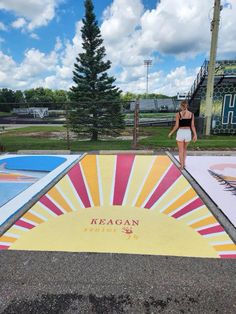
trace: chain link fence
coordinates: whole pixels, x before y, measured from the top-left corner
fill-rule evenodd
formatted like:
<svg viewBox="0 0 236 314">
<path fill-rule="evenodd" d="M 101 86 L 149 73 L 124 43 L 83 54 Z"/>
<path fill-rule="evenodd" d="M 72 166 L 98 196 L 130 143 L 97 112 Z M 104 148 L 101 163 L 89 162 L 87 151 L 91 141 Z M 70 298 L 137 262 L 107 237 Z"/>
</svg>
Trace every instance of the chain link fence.
<svg viewBox="0 0 236 314">
<path fill-rule="evenodd" d="M 175 125 L 175 117 L 178 107 L 170 108 L 158 108 L 150 110 L 140 109 L 140 101 L 111 101 L 107 102 L 76 102 L 56 103 L 40 102 L 34 103 L 4 104 L 7 106 L 11 106 L 11 112 L 0 112 L 0 133 L 4 133 L 6 130 L 13 129 L 20 127 L 35 126 L 41 127 L 46 126 L 63 127 L 64 133 L 63 138 L 67 143 L 67 149 L 71 148 L 71 142 L 78 138 L 78 134 L 77 134 L 71 130 L 70 117 L 73 112 L 78 108 L 82 110 L 89 107 L 91 105 L 102 109 L 103 105 L 107 107 L 112 106 L 118 106 L 123 114 L 125 130 L 116 130 L 111 134 L 104 134 L 99 136 L 100 140 L 128 139 L 132 141 L 132 148 L 136 149 L 139 137 L 139 129 L 147 127 L 167 127 L 170 129 Z M 195 120 L 197 131 L 200 138 L 203 134 L 204 118 L 197 118 L 196 116 Z M 89 140 L 89 136 L 85 134 L 79 134 L 81 140 Z M 107 125 L 103 123 L 103 127 L 110 128 L 110 121 L 107 120 Z M 0 149 L 2 152 L 5 148 L 1 146 L 1 137 L 0 139 Z M 98 131 L 99 129 L 99 125 L 97 125 Z M 55 133 L 55 137 L 59 136 Z"/>
</svg>

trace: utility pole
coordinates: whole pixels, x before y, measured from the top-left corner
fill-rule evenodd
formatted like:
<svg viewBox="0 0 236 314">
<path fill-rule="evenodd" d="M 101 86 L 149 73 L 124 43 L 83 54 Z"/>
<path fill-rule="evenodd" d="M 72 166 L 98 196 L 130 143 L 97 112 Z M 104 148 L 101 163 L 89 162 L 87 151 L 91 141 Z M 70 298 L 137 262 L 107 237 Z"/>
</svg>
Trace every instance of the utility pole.
<svg viewBox="0 0 236 314">
<path fill-rule="evenodd" d="M 146 60 L 144 60 L 144 64 L 147 69 L 146 76 L 146 95 L 148 95 L 148 91 L 149 77 L 149 66 L 150 68 L 152 64 L 152 60 L 150 59 Z"/>
<path fill-rule="evenodd" d="M 211 30 L 212 34 L 211 39 L 211 43 L 210 58 L 208 66 L 208 78 L 207 82 L 206 103 L 206 126 L 205 133 L 206 135 L 210 135 L 211 128 L 212 106 L 213 102 L 214 84 L 215 69 L 216 57 L 217 46 L 218 40 L 218 36 L 220 20 L 220 12 L 222 8 L 221 4 L 221 0 L 215 0 L 214 5 L 214 12 L 213 19 L 211 23 Z"/>
</svg>

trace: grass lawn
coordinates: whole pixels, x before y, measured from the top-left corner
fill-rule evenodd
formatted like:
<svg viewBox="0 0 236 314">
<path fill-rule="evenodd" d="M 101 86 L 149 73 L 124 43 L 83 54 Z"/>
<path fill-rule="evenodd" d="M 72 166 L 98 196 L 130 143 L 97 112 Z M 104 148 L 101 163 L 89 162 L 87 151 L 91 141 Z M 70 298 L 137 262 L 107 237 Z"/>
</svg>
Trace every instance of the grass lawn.
<svg viewBox="0 0 236 314">
<path fill-rule="evenodd" d="M 13 115 L 9 112 L 0 112 L 0 117 L 10 116 Z"/>
<path fill-rule="evenodd" d="M 22 133 L 26 133 L 43 132 L 66 132 L 66 131 L 65 127 L 61 126 L 60 126 L 54 125 L 56 126 L 30 126 L 21 128 L 11 129 L 6 133 L 3 135 L 9 136 L 13 136 Z"/>
<path fill-rule="evenodd" d="M 150 136 L 146 138 L 139 141 L 139 145 L 148 148 L 152 149 L 161 148 L 172 148 L 176 147 L 175 135 L 169 140 L 168 135 L 170 129 L 169 127 L 147 127 L 139 130 L 142 132 L 143 131 L 149 132 Z M 200 139 L 195 143 L 191 142 L 188 148 L 193 150 L 204 149 L 206 150 L 211 149 L 236 149 L 236 135 L 216 135 L 212 136 L 204 137 Z"/>
<path fill-rule="evenodd" d="M 34 127 L 27 127 L 19 129 L 10 130 L 4 133 L 0 134 L 0 144 L 5 147 L 6 151 L 13 152 L 24 149 L 25 150 L 38 150 L 43 149 L 48 150 L 52 149 L 53 150 L 67 149 L 67 144 L 65 138 L 66 131 L 64 127 L 52 126 L 36 126 Z M 138 149 L 155 149 L 153 150 L 172 148 L 170 149 L 176 148 L 175 135 L 171 140 L 167 136 L 170 130 L 170 127 L 141 127 L 139 130 L 140 139 L 138 143 Z M 72 151 L 82 151 L 105 150 L 128 150 L 132 148 L 132 140 L 126 137 L 132 135 L 132 128 L 128 128 L 123 131 L 124 139 L 100 140 L 96 142 L 81 140 L 72 140 L 70 144 Z M 204 149 L 202 150 L 217 149 L 236 149 L 236 138 L 235 134 L 230 136 L 211 136 L 200 139 L 195 143 L 190 144 L 189 148 L 194 150 Z M 59 140 L 58 135 L 61 135 Z"/>
<path fill-rule="evenodd" d="M 0 136 L 0 144 L 4 146 L 6 151 L 12 152 L 16 152 L 18 150 L 62 150 L 67 149 L 67 144 L 65 140 L 56 140 L 39 138 L 23 137 L 14 137 L 10 136 L 6 137 Z M 127 150 L 131 149 L 131 141 L 99 141 L 95 142 L 89 141 L 73 141 L 71 144 L 71 151 L 81 151 L 104 150 Z"/>
<path fill-rule="evenodd" d="M 31 126 L 22 128 L 12 129 L 4 133 L 0 134 L 0 145 L 4 146 L 6 151 L 11 152 L 15 152 L 18 150 L 43 150 L 41 149 L 50 150 L 62 150 L 67 149 L 66 134 L 66 128 L 58 126 Z M 70 147 L 72 151 L 81 151 L 104 150 L 127 150 L 131 149 L 132 144 L 132 140 L 100 140 L 96 142 L 85 140 L 71 140 Z M 130 134 L 131 129 L 127 128 L 124 132 Z M 59 139 L 56 137 L 60 134 L 63 139 Z M 57 132 L 55 135 L 52 133 Z"/>
</svg>

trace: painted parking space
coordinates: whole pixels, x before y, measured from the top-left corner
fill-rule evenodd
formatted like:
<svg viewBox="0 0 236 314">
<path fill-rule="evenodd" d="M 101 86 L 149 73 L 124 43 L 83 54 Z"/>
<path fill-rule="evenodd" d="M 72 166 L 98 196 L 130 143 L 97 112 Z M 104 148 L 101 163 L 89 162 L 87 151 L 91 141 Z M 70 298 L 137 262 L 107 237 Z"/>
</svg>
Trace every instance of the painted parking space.
<svg viewBox="0 0 236 314">
<path fill-rule="evenodd" d="M 79 155 L 75 156 L 63 155 L 53 156 L 55 155 L 2 155 L 0 158 L 0 226 L 19 210 L 23 206 L 49 184 L 68 167 L 74 162 L 79 159 Z"/>
<path fill-rule="evenodd" d="M 167 156 L 139 156 L 123 155 L 87 155 L 79 162 L 22 217 L 0 238 L 0 249 L 23 250 L 116 253 L 144 254 L 222 258 L 236 258 L 236 247 L 224 229 L 214 217 L 178 169 Z"/>
<path fill-rule="evenodd" d="M 221 210 L 228 218 L 236 228 L 236 156 L 189 156 L 187 162 L 187 170 L 191 175 L 205 191 L 217 205 Z"/>
</svg>

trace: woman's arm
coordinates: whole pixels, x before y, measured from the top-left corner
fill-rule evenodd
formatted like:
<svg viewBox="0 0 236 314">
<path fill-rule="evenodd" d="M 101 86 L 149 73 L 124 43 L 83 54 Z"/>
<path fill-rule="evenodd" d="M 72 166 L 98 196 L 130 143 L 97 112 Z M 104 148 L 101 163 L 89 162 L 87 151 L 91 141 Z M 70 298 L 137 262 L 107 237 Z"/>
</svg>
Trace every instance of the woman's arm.
<svg viewBox="0 0 236 314">
<path fill-rule="evenodd" d="M 179 128 L 179 115 L 177 112 L 176 117 L 175 125 L 172 130 L 168 135 L 169 139 L 175 131 Z"/>
<path fill-rule="evenodd" d="M 192 115 L 191 127 L 193 134 L 193 141 L 196 142 L 197 140 L 197 135 L 195 125 L 194 114 L 192 114 L 193 116 Z"/>
</svg>

